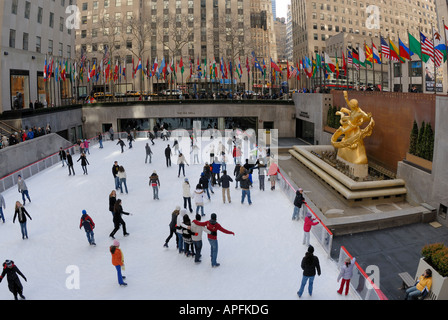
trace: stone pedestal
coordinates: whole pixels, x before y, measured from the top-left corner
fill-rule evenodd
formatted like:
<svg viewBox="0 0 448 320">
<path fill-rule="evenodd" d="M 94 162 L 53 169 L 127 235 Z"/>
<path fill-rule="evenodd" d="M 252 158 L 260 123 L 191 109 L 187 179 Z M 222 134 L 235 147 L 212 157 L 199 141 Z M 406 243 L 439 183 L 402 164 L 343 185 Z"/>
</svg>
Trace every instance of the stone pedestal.
<svg viewBox="0 0 448 320">
<path fill-rule="evenodd" d="M 338 156 L 337 159 L 338 160 L 347 165 L 348 165 L 349 169 L 349 171 L 354 177 L 358 177 L 359 179 L 363 179 L 367 177 L 368 175 L 368 164 L 354 164 L 347 161 L 343 159 Z"/>
</svg>

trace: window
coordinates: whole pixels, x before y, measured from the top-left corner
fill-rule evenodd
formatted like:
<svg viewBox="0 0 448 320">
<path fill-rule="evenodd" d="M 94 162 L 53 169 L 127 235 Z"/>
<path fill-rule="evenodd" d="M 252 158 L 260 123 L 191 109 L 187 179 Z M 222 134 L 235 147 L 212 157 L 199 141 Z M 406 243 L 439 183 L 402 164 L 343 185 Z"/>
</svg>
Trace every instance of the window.
<svg viewBox="0 0 448 320">
<path fill-rule="evenodd" d="M 36 39 L 36 52 L 41 53 L 41 37 L 37 36 Z"/>
<path fill-rule="evenodd" d="M 42 24 L 43 14 L 43 8 L 39 7 L 38 6 L 37 22 L 40 24 Z"/>
<path fill-rule="evenodd" d="M 53 53 L 53 40 L 48 40 L 48 53 L 51 54 Z"/>
<path fill-rule="evenodd" d="M 12 29 L 10 29 L 9 43 L 9 47 L 11 48 L 15 48 L 16 31 Z"/>
<path fill-rule="evenodd" d="M 54 13 L 50 12 L 49 19 L 49 24 L 50 28 L 53 28 L 54 26 Z"/>
<path fill-rule="evenodd" d="M 18 0 L 13 0 L 12 2 L 11 9 L 11 13 L 16 15 L 17 13 L 18 4 Z"/>
<path fill-rule="evenodd" d="M 29 1 L 26 1 L 25 4 L 25 12 L 24 16 L 27 20 L 28 19 L 30 18 L 30 14 L 31 4 Z"/>
<path fill-rule="evenodd" d="M 24 50 L 28 51 L 29 35 L 28 33 L 23 33 L 23 41 L 22 46 L 23 50 Z"/>
</svg>

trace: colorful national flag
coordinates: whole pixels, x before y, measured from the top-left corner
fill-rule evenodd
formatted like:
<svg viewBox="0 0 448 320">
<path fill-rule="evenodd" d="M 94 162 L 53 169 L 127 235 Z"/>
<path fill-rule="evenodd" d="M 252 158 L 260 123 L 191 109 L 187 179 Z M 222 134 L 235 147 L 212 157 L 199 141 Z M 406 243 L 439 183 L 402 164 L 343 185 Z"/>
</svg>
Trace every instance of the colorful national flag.
<svg viewBox="0 0 448 320">
<path fill-rule="evenodd" d="M 325 52 L 325 66 L 327 71 L 333 73 L 335 72 L 336 68 L 334 61 L 332 60 L 328 54 L 328 53 Z"/>
<path fill-rule="evenodd" d="M 400 55 L 398 47 L 395 45 L 391 39 L 389 39 L 390 49 L 390 60 L 393 61 L 397 61 L 404 62 L 402 61 L 404 60 L 400 59 Z"/>
<path fill-rule="evenodd" d="M 390 61 L 390 49 L 389 45 L 383 37 L 381 35 L 380 39 L 381 43 L 381 52 L 382 58 L 389 59 Z"/>
<path fill-rule="evenodd" d="M 422 58 L 422 54 L 420 41 L 419 41 L 409 33 L 408 32 L 409 42 L 409 48 L 412 53 L 417 55 L 421 60 Z"/>
<path fill-rule="evenodd" d="M 379 52 L 374 43 L 372 43 L 372 50 L 373 62 L 376 64 L 380 64 L 382 63 L 381 60 Z"/>
<path fill-rule="evenodd" d="M 273 69 L 278 72 L 281 72 L 281 70 L 279 66 L 271 59 L 273 58 L 269 59 L 271 60 L 271 69 Z"/>
<path fill-rule="evenodd" d="M 431 59 L 433 62 L 434 60 L 434 46 L 433 42 L 429 39 L 422 33 L 420 31 L 420 41 L 421 45 L 422 57 L 423 62 L 427 63 L 426 62 Z"/>
<path fill-rule="evenodd" d="M 404 44 L 400 38 L 399 39 L 399 54 L 400 58 L 404 61 L 405 60 L 411 60 L 412 53 L 411 52 L 408 47 Z"/>
<path fill-rule="evenodd" d="M 434 50 L 435 61 L 436 67 L 438 67 L 442 65 L 445 60 L 446 62 L 446 45 L 439 32 L 433 27 Z"/>
<path fill-rule="evenodd" d="M 366 57 L 365 61 L 366 65 L 370 65 L 370 67 L 372 67 L 374 62 L 373 55 L 373 50 L 369 46 L 365 45 L 365 51 Z"/>
</svg>

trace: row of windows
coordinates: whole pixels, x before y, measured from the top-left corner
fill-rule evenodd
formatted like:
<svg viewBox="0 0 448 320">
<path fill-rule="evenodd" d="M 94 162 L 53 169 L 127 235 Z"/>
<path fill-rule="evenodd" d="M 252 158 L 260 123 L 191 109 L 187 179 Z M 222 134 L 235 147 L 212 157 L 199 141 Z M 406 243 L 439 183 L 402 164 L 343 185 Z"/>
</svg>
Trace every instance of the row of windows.
<svg viewBox="0 0 448 320">
<path fill-rule="evenodd" d="M 18 48 L 16 43 L 17 41 L 17 33 L 15 29 L 10 29 L 9 38 L 9 48 Z M 32 50 L 30 47 L 30 38 L 29 33 L 23 32 L 22 39 L 22 48 L 20 49 L 27 51 Z M 40 36 L 36 36 L 35 41 L 35 49 L 34 51 L 38 53 L 42 53 L 42 39 Z M 48 53 L 53 54 L 54 52 L 53 44 L 53 40 L 48 40 Z M 71 45 L 67 45 L 66 50 L 66 58 L 71 58 L 72 53 L 72 49 Z M 57 54 L 61 57 L 63 56 L 63 43 L 58 43 L 58 50 Z"/>
<path fill-rule="evenodd" d="M 114 3 L 115 7 L 121 7 L 123 2 L 127 4 L 125 5 L 132 6 L 134 2 L 134 0 L 104 0 L 103 2 L 104 8 L 109 8 L 112 1 Z M 93 1 L 92 4 L 92 9 L 97 10 L 95 9 L 99 9 L 99 1 Z M 82 11 L 86 11 L 89 10 L 89 7 L 87 2 L 83 2 L 85 3 L 82 3 Z"/>
</svg>

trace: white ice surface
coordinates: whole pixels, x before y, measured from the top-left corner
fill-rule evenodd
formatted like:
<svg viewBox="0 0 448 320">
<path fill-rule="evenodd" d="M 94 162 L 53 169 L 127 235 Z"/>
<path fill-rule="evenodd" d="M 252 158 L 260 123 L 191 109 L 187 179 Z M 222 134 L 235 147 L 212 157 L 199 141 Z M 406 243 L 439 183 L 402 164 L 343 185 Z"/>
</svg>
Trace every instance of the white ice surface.
<svg viewBox="0 0 448 320">
<path fill-rule="evenodd" d="M 176 159 L 173 155 L 173 167 L 166 168 L 163 151 L 168 142 L 157 139 L 153 148 L 153 164 L 144 164 L 146 139 L 136 139 L 133 148 L 121 153 L 115 142 L 105 141 L 103 150 L 97 144 L 90 148 L 88 175 L 83 175 L 79 162 L 75 164 L 76 176 L 68 176 L 68 169 L 58 164 L 26 180 L 32 202 L 25 205 L 32 218 L 27 224 L 29 239 L 22 240 L 19 222 L 13 224 L 14 202 L 22 199 L 15 186 L 2 193 L 6 201 L 5 223 L 0 223 L 0 262 L 11 258 L 28 279 L 22 282 L 26 298 L 32 300 L 118 299 L 223 300 L 298 300 L 297 292 L 302 278 L 300 263 L 306 251 L 302 243 L 302 221 L 291 221 L 293 206 L 280 190 L 271 191 L 266 180 L 267 190 L 263 192 L 258 189 L 258 176 L 254 174 L 254 186 L 251 191 L 253 205 L 240 204 L 241 190 L 230 187 L 232 203 L 222 204 L 221 191 L 217 185 L 211 202 L 205 201 L 205 221 L 214 211 L 223 227 L 234 232 L 235 236 L 219 233 L 218 268 L 210 268 L 210 246 L 204 233 L 203 238 L 202 263 L 196 265 L 193 260 L 177 253 L 174 236 L 170 241 L 168 249 L 161 247 L 169 233 L 168 223 L 176 206 L 183 206 L 181 186 L 184 177 L 178 178 Z M 109 250 L 112 241 L 108 236 L 113 228 L 112 217 L 108 209 L 108 195 L 114 188 L 114 181 L 110 170 L 115 159 L 126 169 L 129 194 L 116 194 L 122 201 L 124 210 L 134 215 L 124 217 L 130 236 L 124 238 L 120 229 L 116 235 L 124 255 L 127 287 L 119 287 Z M 348 297 L 338 295 L 337 267 L 311 234 L 311 242 L 320 261 L 322 274 L 315 278 L 313 296 L 309 297 L 307 289 L 300 300 L 315 300 L 358 299 L 352 292 Z M 95 233 L 96 247 L 89 246 L 85 232 L 79 229 L 80 214 L 84 208 L 96 223 Z M 161 183 L 158 201 L 152 199 L 152 190 L 148 185 L 148 176 L 157 169 Z M 186 165 L 186 174 L 193 188 L 198 181 L 203 165 Z M 5 278 L 0 285 L 0 301 L 13 299 Z M 234 165 L 228 166 L 228 173 L 233 173 Z M 74 283 L 79 283 L 79 288 L 70 288 Z"/>
</svg>

